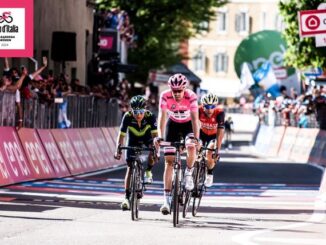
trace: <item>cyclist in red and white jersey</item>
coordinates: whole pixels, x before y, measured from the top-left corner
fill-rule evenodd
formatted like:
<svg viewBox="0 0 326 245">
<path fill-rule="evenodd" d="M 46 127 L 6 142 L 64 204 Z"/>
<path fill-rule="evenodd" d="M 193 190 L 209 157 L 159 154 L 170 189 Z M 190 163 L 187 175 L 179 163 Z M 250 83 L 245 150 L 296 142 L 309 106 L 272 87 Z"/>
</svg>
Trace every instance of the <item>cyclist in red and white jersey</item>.
<svg viewBox="0 0 326 245">
<path fill-rule="evenodd" d="M 207 167 L 207 173 L 205 181 L 205 187 L 211 187 L 213 183 L 213 170 L 217 161 L 219 160 L 219 151 L 220 151 L 224 134 L 224 127 L 225 115 L 223 109 L 217 108 L 218 101 L 218 97 L 212 93 L 208 93 L 202 97 L 201 102 L 202 105 L 199 108 L 199 118 L 201 126 L 200 129 L 200 137 L 203 145 L 207 145 L 208 148 L 215 149 L 214 153 L 211 151 L 206 151 Z"/>
<path fill-rule="evenodd" d="M 159 141 L 164 139 L 165 141 L 172 142 L 180 141 L 181 137 L 185 139 L 187 155 L 187 167 L 185 173 L 185 185 L 186 189 L 191 190 L 194 188 L 193 177 L 192 178 L 193 165 L 196 158 L 196 144 L 198 143 L 199 133 L 199 127 L 198 108 L 197 95 L 187 87 L 189 83 L 188 79 L 182 74 L 178 73 L 169 78 L 168 83 L 170 89 L 163 92 L 160 97 L 158 120 L 158 137 L 154 139 L 155 144 L 158 148 Z M 170 212 L 170 195 L 172 184 L 173 163 L 174 159 L 175 148 L 171 147 L 166 147 L 164 150 L 165 161 L 164 182 L 164 202 L 160 210 L 165 215 Z"/>
</svg>

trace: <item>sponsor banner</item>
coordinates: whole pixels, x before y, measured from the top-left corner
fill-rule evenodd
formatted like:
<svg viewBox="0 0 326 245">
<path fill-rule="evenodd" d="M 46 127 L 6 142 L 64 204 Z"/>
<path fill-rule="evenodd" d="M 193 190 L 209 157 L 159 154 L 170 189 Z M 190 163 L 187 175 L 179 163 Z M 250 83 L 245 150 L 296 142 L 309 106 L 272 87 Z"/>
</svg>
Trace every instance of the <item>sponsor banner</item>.
<svg viewBox="0 0 326 245">
<path fill-rule="evenodd" d="M 0 3 L 0 57 L 33 57 L 33 22 L 34 18 L 33 13 L 33 0 L 21 0 L 17 1 L 7 0 L 1 0 Z"/>
<path fill-rule="evenodd" d="M 31 180 L 35 179 L 34 173 L 31 169 L 25 155 L 18 136 L 14 127 L 0 127 L 1 142 L 0 143 L 0 153 L 1 151 L 0 161 L 4 163 L 3 165 L 1 162 L 1 178 L 3 182 L 1 185 L 5 184 L 22 182 Z"/>
<path fill-rule="evenodd" d="M 68 167 L 70 172 L 74 175 L 80 174 L 84 172 L 84 169 L 79 158 L 78 158 L 77 154 L 74 149 L 68 135 L 67 134 L 67 129 L 52 129 L 51 132 L 66 163 Z"/>
<path fill-rule="evenodd" d="M 314 163 L 324 165 L 326 166 L 326 131 L 322 130 L 320 130 L 317 136 L 309 156 L 309 163 Z"/>
<path fill-rule="evenodd" d="M 91 128 L 92 135 L 94 136 L 95 140 L 96 143 L 99 149 L 101 154 L 104 158 L 106 165 L 106 167 L 111 167 L 115 160 L 114 157 L 114 153 L 112 153 L 112 148 L 111 150 L 107 142 L 101 129 L 102 128 Z"/>
<path fill-rule="evenodd" d="M 37 129 L 38 134 L 40 138 L 46 152 L 55 172 L 55 176 L 58 177 L 65 177 L 71 175 L 62 156 L 53 136 L 52 135 L 50 130 L 44 129 Z"/>
<path fill-rule="evenodd" d="M 86 146 L 82 137 L 79 132 L 79 129 L 67 129 L 65 131 L 70 139 L 70 141 L 77 155 L 84 172 L 88 172 L 97 170 L 98 169 L 94 162 L 94 161 L 89 152 L 89 151 Z"/>
<path fill-rule="evenodd" d="M 273 133 L 272 136 L 270 143 L 269 149 L 267 154 L 269 155 L 267 156 L 277 156 L 278 154 L 278 152 L 282 143 L 285 131 L 285 127 L 281 126 L 279 127 L 274 127 Z"/>
<path fill-rule="evenodd" d="M 301 128 L 298 133 L 297 136 L 295 143 L 291 151 L 290 156 L 290 160 L 293 160 L 299 162 L 307 163 L 309 158 L 309 156 L 316 140 L 317 134 L 318 136 L 319 129 L 311 128 Z"/>
<path fill-rule="evenodd" d="M 102 128 L 102 131 L 107 142 L 109 146 L 109 150 L 114 157 L 114 155 L 115 151 L 117 138 L 120 130 L 119 127 L 112 127 L 108 128 Z M 124 154 L 123 153 L 120 160 L 113 159 L 115 158 L 113 157 L 112 159 L 112 161 L 111 166 L 124 164 L 125 162 Z"/>
<path fill-rule="evenodd" d="M 18 135 L 20 139 L 30 165 L 34 173 L 34 176 L 38 179 L 44 179 L 57 177 L 46 153 L 35 129 L 22 128 L 18 131 Z"/>
<path fill-rule="evenodd" d="M 299 131 L 299 128 L 295 127 L 287 127 L 284 135 L 283 140 L 281 144 L 280 149 L 278 153 L 278 156 L 285 159 L 288 159 L 290 155 L 292 149 L 295 143 L 297 135 Z"/>
<path fill-rule="evenodd" d="M 79 131 L 91 156 L 94 160 L 94 164 L 95 164 L 97 169 L 102 169 L 108 166 L 105 160 L 103 155 L 101 153 L 99 147 L 98 147 L 96 142 L 95 137 L 90 129 L 91 128 L 81 128 L 83 129 L 79 129 Z"/>
<path fill-rule="evenodd" d="M 260 127 L 255 144 L 256 152 L 262 155 L 266 155 L 270 146 L 271 139 L 273 134 L 273 127 L 271 127 L 264 125 L 260 125 Z"/>
</svg>

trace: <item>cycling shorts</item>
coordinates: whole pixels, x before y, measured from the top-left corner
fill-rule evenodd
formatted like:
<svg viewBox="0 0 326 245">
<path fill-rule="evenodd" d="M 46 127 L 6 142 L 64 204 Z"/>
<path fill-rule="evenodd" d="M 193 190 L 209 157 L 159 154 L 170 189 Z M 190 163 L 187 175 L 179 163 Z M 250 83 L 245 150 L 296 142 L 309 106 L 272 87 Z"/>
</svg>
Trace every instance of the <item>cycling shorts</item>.
<svg viewBox="0 0 326 245">
<path fill-rule="evenodd" d="M 184 140 L 189 133 L 193 133 L 192 125 L 191 121 L 190 121 L 183 123 L 177 123 L 170 119 L 168 119 L 166 127 L 165 141 L 171 142 L 175 142 L 180 141 L 181 137 Z"/>
</svg>

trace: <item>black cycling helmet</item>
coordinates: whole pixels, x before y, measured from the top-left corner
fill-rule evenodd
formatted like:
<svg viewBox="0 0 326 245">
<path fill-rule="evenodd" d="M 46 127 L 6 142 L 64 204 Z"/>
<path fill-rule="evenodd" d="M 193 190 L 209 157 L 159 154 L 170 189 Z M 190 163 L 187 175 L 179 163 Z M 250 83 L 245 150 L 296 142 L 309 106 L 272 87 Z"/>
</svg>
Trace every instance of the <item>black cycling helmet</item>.
<svg viewBox="0 0 326 245">
<path fill-rule="evenodd" d="M 137 96 L 132 97 L 130 101 L 130 105 L 133 110 L 141 109 L 145 109 L 146 103 L 146 101 L 144 97 L 140 95 L 135 95 Z"/>
</svg>

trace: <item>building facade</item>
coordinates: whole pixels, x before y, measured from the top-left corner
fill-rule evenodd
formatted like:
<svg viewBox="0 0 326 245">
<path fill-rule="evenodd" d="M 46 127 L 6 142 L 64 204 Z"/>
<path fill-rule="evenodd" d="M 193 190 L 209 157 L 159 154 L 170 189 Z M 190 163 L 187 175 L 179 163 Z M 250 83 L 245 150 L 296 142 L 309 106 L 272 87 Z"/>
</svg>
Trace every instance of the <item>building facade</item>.
<svg viewBox="0 0 326 245">
<path fill-rule="evenodd" d="M 240 84 L 240 81 L 234 69 L 234 56 L 237 48 L 243 39 L 253 33 L 264 30 L 276 30 L 280 31 L 284 28 L 282 19 L 279 13 L 278 6 L 278 0 L 230 0 L 228 4 L 216 9 L 216 18 L 208 24 L 203 22 L 203 25 L 208 25 L 208 31 L 204 32 L 189 40 L 188 53 L 190 60 L 188 60 L 188 66 L 193 71 L 202 79 L 201 88 L 207 90 L 212 91 L 223 97 L 233 97 L 237 96 L 237 92 Z"/>
</svg>

